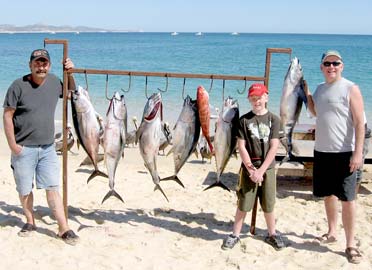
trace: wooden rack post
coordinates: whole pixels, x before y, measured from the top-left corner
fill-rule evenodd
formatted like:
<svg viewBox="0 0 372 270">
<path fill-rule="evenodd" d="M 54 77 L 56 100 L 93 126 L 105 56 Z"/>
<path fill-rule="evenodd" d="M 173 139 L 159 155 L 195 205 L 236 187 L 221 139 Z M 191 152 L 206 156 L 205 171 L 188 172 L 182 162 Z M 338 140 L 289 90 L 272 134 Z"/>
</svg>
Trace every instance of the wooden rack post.
<svg viewBox="0 0 372 270">
<path fill-rule="evenodd" d="M 64 67 L 64 63 L 68 56 L 68 40 L 56 40 L 44 39 L 44 48 L 46 44 L 63 44 L 63 102 L 62 116 L 63 120 L 62 122 L 63 144 L 63 162 L 62 167 L 63 189 L 63 202 L 65 214 L 68 223 L 68 191 L 67 170 L 67 156 L 68 158 L 67 151 L 67 118 L 68 108 L 67 104 L 68 94 L 68 74 Z"/>
</svg>

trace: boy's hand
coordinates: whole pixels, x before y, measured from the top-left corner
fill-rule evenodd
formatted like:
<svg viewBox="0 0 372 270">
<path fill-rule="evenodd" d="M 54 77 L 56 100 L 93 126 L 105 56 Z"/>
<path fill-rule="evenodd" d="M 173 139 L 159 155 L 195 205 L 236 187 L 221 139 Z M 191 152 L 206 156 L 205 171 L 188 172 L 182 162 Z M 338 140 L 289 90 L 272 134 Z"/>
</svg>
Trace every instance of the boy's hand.
<svg viewBox="0 0 372 270">
<path fill-rule="evenodd" d="M 251 164 L 247 167 L 249 174 L 250 178 L 252 182 L 257 183 L 258 183 L 260 186 L 263 180 L 263 173 L 260 172 L 260 170 L 258 170 Z"/>
<path fill-rule="evenodd" d="M 250 177 L 252 181 L 259 184 L 260 186 L 263 180 L 263 174 L 259 169 L 255 169 L 251 174 Z"/>
</svg>

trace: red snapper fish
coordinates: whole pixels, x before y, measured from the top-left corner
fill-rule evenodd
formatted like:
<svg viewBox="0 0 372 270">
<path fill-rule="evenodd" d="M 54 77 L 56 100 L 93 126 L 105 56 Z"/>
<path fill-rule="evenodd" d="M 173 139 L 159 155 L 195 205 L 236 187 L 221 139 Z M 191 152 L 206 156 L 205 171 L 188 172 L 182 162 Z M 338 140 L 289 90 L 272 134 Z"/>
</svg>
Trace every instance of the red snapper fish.
<svg viewBox="0 0 372 270">
<path fill-rule="evenodd" d="M 197 91 L 197 105 L 200 122 L 202 130 L 202 133 L 206 139 L 210 149 L 211 153 L 214 153 L 213 146 L 211 142 L 209 133 L 210 129 L 210 116 L 209 99 L 209 95 L 207 91 L 205 90 L 203 86 L 198 86 Z"/>
</svg>

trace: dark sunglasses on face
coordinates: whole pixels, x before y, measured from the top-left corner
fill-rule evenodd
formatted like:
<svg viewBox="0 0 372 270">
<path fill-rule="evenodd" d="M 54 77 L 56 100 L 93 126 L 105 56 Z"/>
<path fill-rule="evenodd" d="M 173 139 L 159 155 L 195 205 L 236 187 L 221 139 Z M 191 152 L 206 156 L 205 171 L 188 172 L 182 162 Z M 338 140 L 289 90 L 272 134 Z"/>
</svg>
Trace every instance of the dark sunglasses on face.
<svg viewBox="0 0 372 270">
<path fill-rule="evenodd" d="M 326 67 L 330 67 L 332 65 L 335 67 L 340 65 L 342 63 L 337 61 L 332 62 L 326 61 L 327 62 L 323 62 L 323 65 Z"/>
</svg>

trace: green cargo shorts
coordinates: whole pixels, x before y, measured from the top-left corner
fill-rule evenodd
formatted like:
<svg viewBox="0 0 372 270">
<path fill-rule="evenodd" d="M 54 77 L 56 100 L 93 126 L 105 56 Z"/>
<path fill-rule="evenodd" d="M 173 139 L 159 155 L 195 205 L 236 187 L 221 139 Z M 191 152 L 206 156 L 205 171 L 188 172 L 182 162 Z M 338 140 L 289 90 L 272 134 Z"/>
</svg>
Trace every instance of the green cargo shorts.
<svg viewBox="0 0 372 270">
<path fill-rule="evenodd" d="M 236 191 L 238 198 L 237 204 L 240 211 L 248 212 L 252 210 L 256 196 L 257 195 L 259 199 L 262 210 L 266 213 L 271 213 L 274 209 L 276 194 L 276 183 L 275 168 L 268 169 L 264 175 L 264 180 L 261 186 L 257 184 L 250 180 L 248 173 L 246 169 L 241 168 L 239 174 L 239 181 L 238 186 Z"/>
</svg>

